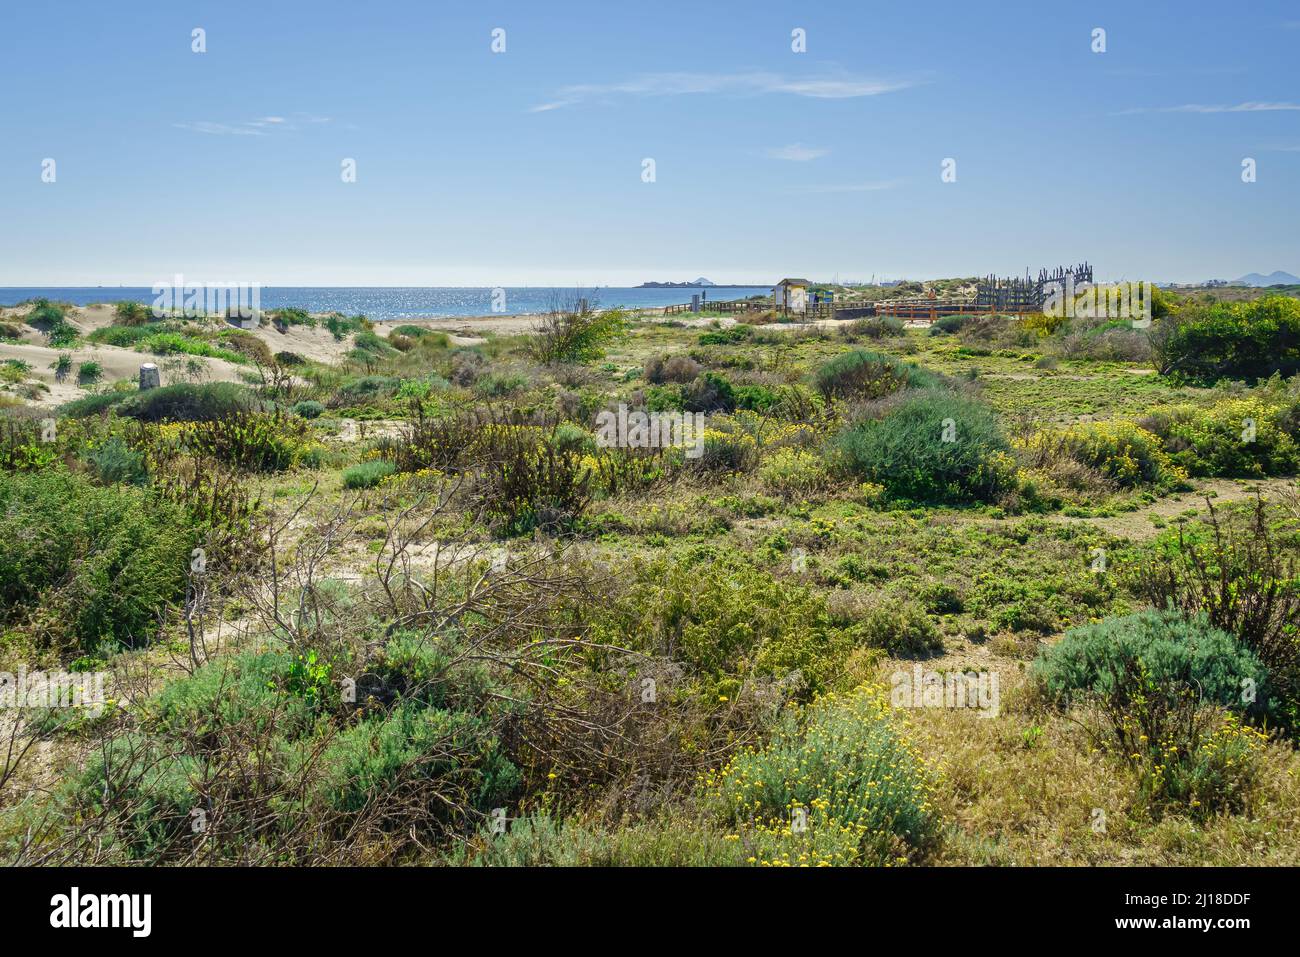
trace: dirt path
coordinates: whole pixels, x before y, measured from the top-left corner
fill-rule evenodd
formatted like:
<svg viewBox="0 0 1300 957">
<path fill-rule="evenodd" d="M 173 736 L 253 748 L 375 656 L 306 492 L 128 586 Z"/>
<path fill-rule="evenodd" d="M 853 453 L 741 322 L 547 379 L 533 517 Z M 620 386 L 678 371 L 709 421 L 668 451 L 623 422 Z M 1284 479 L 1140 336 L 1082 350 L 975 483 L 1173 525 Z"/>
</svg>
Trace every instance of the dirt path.
<svg viewBox="0 0 1300 957">
<path fill-rule="evenodd" d="M 1069 523 L 1089 523 L 1115 536 L 1136 540 L 1151 539 L 1162 530 L 1151 520 L 1156 517 L 1168 523 L 1189 511 L 1206 512 L 1206 496 L 1216 505 L 1253 498 L 1257 489 L 1266 499 L 1286 493 L 1296 494 L 1300 488 L 1295 477 L 1258 479 L 1206 479 L 1194 481 L 1195 491 L 1166 496 L 1138 510 L 1107 517 L 1075 517 L 1056 514 L 1051 516 L 1051 520 Z"/>
</svg>

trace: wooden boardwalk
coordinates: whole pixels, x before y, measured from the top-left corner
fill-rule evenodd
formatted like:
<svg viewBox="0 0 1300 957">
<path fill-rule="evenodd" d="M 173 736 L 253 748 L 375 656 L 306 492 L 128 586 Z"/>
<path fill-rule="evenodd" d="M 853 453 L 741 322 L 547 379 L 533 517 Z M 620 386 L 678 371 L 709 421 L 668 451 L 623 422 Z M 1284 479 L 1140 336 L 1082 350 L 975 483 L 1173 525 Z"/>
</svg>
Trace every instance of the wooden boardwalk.
<svg viewBox="0 0 1300 957">
<path fill-rule="evenodd" d="M 734 300 L 702 301 L 699 308 L 699 313 L 735 313 L 762 310 L 771 307 L 769 303 L 759 300 L 743 300 Z M 693 314 L 693 303 L 671 305 L 664 307 L 664 315 L 689 314 Z"/>
<path fill-rule="evenodd" d="M 804 321 L 831 319 L 846 321 L 882 316 L 889 316 L 906 320 L 923 320 L 934 321 L 949 315 L 1000 314 L 1023 316 L 1039 313 L 1038 309 L 997 309 L 991 306 L 980 304 L 974 299 L 907 298 L 882 300 L 867 302 L 809 303 L 804 312 L 785 311 L 786 316 L 795 316 Z M 732 314 L 753 311 L 775 310 L 772 305 L 761 300 L 702 301 L 698 314 Z M 692 303 L 664 306 L 664 315 L 694 314 Z"/>
</svg>

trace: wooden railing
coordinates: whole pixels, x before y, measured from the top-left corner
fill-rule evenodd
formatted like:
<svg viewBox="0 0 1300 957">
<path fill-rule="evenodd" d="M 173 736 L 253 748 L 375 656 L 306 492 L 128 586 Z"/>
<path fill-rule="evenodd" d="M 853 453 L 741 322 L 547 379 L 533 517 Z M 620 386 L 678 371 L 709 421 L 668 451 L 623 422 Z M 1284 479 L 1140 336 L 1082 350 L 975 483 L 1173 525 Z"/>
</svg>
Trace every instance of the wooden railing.
<svg viewBox="0 0 1300 957">
<path fill-rule="evenodd" d="M 699 308 L 699 313 L 733 313 L 770 308 L 770 304 L 763 300 L 743 300 L 733 300 L 701 301 Z M 671 305 L 664 307 L 664 314 L 669 315 L 693 312 L 693 303 Z"/>
<path fill-rule="evenodd" d="M 706 301 L 700 304 L 699 313 L 734 313 L 769 309 L 805 321 L 824 319 L 850 320 L 875 316 L 890 316 L 907 320 L 934 321 L 945 316 L 986 312 L 1013 315 L 1031 315 L 1040 310 L 996 309 L 986 305 L 978 305 L 974 299 L 907 298 L 879 300 L 872 302 L 808 302 L 805 311 L 797 311 L 774 307 L 763 300 Z M 664 315 L 689 314 L 693 313 L 693 303 L 665 306 Z"/>
</svg>

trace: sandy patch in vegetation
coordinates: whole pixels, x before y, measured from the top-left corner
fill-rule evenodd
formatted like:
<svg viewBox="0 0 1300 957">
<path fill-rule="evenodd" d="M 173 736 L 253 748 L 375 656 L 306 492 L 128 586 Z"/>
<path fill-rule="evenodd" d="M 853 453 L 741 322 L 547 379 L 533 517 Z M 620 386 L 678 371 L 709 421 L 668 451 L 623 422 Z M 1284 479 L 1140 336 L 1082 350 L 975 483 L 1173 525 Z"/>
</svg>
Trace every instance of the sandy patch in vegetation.
<svg viewBox="0 0 1300 957">
<path fill-rule="evenodd" d="M 1194 481 L 1195 491 L 1167 495 L 1137 511 L 1106 517 L 1074 517 L 1058 514 L 1050 516 L 1054 520 L 1069 523 L 1089 523 L 1115 536 L 1138 540 L 1154 538 L 1162 530 L 1160 525 L 1169 523 L 1188 512 L 1194 511 L 1200 514 L 1207 511 L 1206 502 L 1207 495 L 1215 506 L 1253 498 L 1257 490 L 1267 499 L 1289 492 L 1294 494 L 1298 488 L 1297 479 L 1284 477 L 1261 479 L 1203 479 Z"/>
<path fill-rule="evenodd" d="M 532 332 L 541 318 L 536 314 L 504 316 L 458 317 L 375 321 L 375 330 L 386 337 L 395 328 L 402 326 L 418 326 L 437 332 L 448 333 L 454 345 L 476 344 L 483 341 L 483 334 L 514 335 Z"/>
<path fill-rule="evenodd" d="M 161 357 L 112 346 L 84 346 L 74 349 L 57 349 L 39 345 L 2 342 L 0 346 L 0 361 L 11 358 L 26 361 L 32 368 L 27 378 L 45 383 L 51 389 L 31 405 L 43 407 L 52 407 L 88 394 L 90 390 L 81 388 L 76 381 L 76 369 L 82 362 L 97 361 L 103 369 L 102 385 L 121 379 L 137 380 L 140 366 L 147 362 L 160 363 Z M 240 381 L 241 366 L 218 358 L 186 357 L 194 359 L 203 366 L 208 381 Z M 56 382 L 52 366 L 64 351 L 72 355 L 73 371 L 63 383 Z M 163 371 L 163 384 L 171 384 Z"/>
</svg>

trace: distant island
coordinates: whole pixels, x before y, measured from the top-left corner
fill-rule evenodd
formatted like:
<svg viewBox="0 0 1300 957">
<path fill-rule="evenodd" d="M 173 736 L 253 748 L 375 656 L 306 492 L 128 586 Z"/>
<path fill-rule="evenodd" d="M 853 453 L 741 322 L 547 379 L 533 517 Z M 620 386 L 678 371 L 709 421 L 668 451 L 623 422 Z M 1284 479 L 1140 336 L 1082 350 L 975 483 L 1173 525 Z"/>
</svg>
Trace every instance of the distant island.
<svg viewBox="0 0 1300 957">
<path fill-rule="evenodd" d="M 658 282 L 654 281 L 644 282 L 635 288 L 755 288 L 768 284 L 718 284 L 702 277 L 690 282 Z"/>
</svg>

